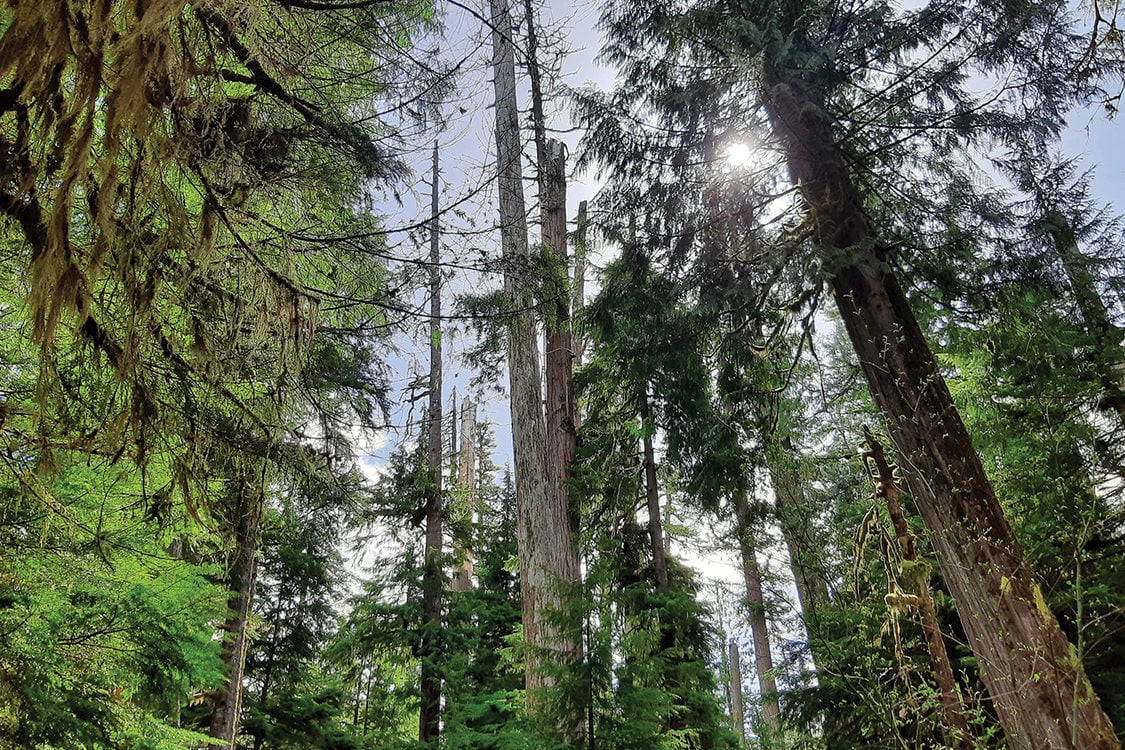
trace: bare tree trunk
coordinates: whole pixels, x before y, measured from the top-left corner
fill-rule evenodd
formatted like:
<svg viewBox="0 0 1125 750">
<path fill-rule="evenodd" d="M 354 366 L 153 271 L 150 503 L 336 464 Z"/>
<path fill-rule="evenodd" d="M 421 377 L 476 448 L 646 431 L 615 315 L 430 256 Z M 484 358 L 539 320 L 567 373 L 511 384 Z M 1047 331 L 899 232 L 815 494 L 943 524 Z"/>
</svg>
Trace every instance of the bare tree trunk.
<svg viewBox="0 0 1125 750">
<path fill-rule="evenodd" d="M 227 517 L 220 522 L 233 531 L 235 546 L 234 553 L 226 577 L 229 593 L 228 605 L 231 612 L 222 627 L 224 638 L 222 657 L 227 675 L 226 687 L 211 696 L 212 712 L 208 734 L 218 742 L 211 746 L 229 750 L 235 750 L 239 728 L 247 645 L 247 625 L 252 606 L 256 577 L 256 556 L 259 545 L 263 500 L 260 486 L 245 472 L 239 472 L 229 481 L 234 485 L 231 506 L 223 510 Z"/>
<path fill-rule="evenodd" d="M 461 429 L 457 484 L 463 494 L 468 525 L 472 525 L 475 517 L 476 495 L 476 404 L 466 397 L 461 404 Z M 454 575 L 452 586 L 453 590 L 459 592 L 467 592 L 472 590 L 472 578 L 474 570 L 474 562 L 472 540 L 471 537 L 461 539 L 461 545 L 457 552 L 460 563 Z"/>
<path fill-rule="evenodd" d="M 562 586 L 573 594 L 581 578 L 581 567 L 577 548 L 578 518 L 570 496 L 570 468 L 576 452 L 576 413 L 573 395 L 573 344 L 570 322 L 570 290 L 565 275 L 567 257 L 565 157 L 564 145 L 553 139 L 546 144 L 546 163 L 541 164 L 544 250 L 563 272 L 562 282 L 552 289 L 554 296 L 553 310 L 547 299 L 546 322 L 546 487 L 548 504 L 536 529 L 538 546 L 556 587 Z M 553 659 L 562 664 L 580 664 L 583 658 L 582 630 L 577 620 L 552 636 Z M 560 717 L 558 722 L 563 736 L 576 745 L 581 741 L 585 725 L 580 716 Z M 560 613 L 567 605 L 557 592 L 551 607 Z"/>
<path fill-rule="evenodd" d="M 430 238 L 430 368 L 428 410 L 428 464 L 429 480 L 425 519 L 425 544 L 423 582 L 423 638 L 421 648 L 421 696 L 419 722 L 419 741 L 428 743 L 437 741 L 440 730 L 441 678 L 437 665 L 437 638 L 441 624 L 442 596 L 442 429 L 443 419 L 440 242 L 438 222 L 439 202 L 439 173 L 438 146 L 435 141 L 433 153 Z"/>
<path fill-rule="evenodd" d="M 864 428 L 868 448 L 864 458 L 873 461 L 875 468 L 872 478 L 876 481 L 876 495 L 883 500 L 888 510 L 897 539 L 902 560 L 910 564 L 910 576 L 917 598 L 916 607 L 920 615 L 947 725 L 947 740 L 953 748 L 969 748 L 973 745 L 971 732 L 956 685 L 955 679 L 930 592 L 925 567 L 917 565 L 918 555 L 899 498 L 900 493 L 895 475 L 895 468 L 887 462 L 882 446 L 868 428 Z"/>
<path fill-rule="evenodd" d="M 560 548 L 561 573 L 567 582 L 580 580 L 579 562 L 574 537 L 577 533 L 577 518 L 571 506 L 568 480 L 576 446 L 575 408 L 572 371 L 574 355 L 570 316 L 570 293 L 565 275 L 567 260 L 565 148 L 561 142 L 552 139 L 546 146 L 547 163 L 539 168 L 544 181 L 543 198 L 544 209 L 543 224 L 544 251 L 549 254 L 564 272 L 561 282 L 552 288 L 555 305 L 547 311 L 546 332 L 546 433 L 547 458 L 546 467 L 548 493 L 556 494 L 552 515 L 566 523 L 555 542 Z"/>
<path fill-rule="evenodd" d="M 931 534 L 932 545 L 1008 740 L 1014 750 L 1119 748 L 1113 728 L 1020 552 L 932 354 L 895 275 L 888 264 L 890 249 L 883 246 L 864 209 L 864 202 L 835 140 L 822 95 L 813 90 L 799 67 L 787 67 L 791 54 L 780 51 L 766 57 L 763 78 L 768 114 L 786 152 L 790 173 L 817 225 L 819 241 L 837 306 L 875 400 L 886 419 L 889 433 L 904 464 L 906 483 Z M 803 39 L 791 40 L 799 48 Z"/>
<path fill-rule="evenodd" d="M 762 702 L 762 717 L 767 738 L 766 745 L 780 736 L 780 713 L 769 640 L 761 569 L 756 557 L 756 550 L 753 538 L 753 516 L 746 487 L 742 487 L 735 493 L 736 529 L 742 562 L 748 610 L 755 655 L 755 666 Z"/>
<path fill-rule="evenodd" d="M 729 671 L 731 714 L 733 727 L 742 744 L 747 743 L 744 715 L 744 707 L 742 693 L 742 680 L 739 648 L 736 639 L 732 637 L 729 641 Z"/>
<path fill-rule="evenodd" d="M 577 556 L 571 541 L 571 526 L 567 507 L 559 503 L 564 494 L 548 490 L 546 479 L 546 446 L 538 349 L 532 296 L 528 285 L 519 278 L 530 266 L 523 187 L 511 17 L 507 0 L 490 0 L 496 109 L 496 129 L 502 248 L 506 264 L 505 289 L 513 311 L 509 317 L 508 358 L 516 481 L 518 533 L 524 638 L 528 646 L 526 657 L 526 687 L 532 695 L 528 705 L 535 714 L 537 693 L 550 684 L 543 668 L 546 659 L 567 664 L 582 653 L 577 627 L 574 640 L 550 623 L 546 613 L 561 610 L 559 583 L 578 580 Z M 580 724 L 580 720 L 562 728 L 564 732 Z"/>
<path fill-rule="evenodd" d="M 657 472 L 652 437 L 653 427 L 648 396 L 645 392 L 641 398 L 641 410 L 644 469 L 651 551 L 655 576 L 657 592 L 664 593 L 669 590 L 668 569 L 663 533 L 663 526 L 659 498 L 659 490 L 657 480 Z"/>
<path fill-rule="evenodd" d="M 578 319 L 584 309 L 585 301 L 585 283 L 588 221 L 587 214 L 587 201 L 581 201 L 578 207 L 573 276 L 573 318 Z M 585 344 L 580 334 L 575 333 L 574 341 L 575 365 L 580 367 L 583 363 L 583 352 Z"/>
</svg>

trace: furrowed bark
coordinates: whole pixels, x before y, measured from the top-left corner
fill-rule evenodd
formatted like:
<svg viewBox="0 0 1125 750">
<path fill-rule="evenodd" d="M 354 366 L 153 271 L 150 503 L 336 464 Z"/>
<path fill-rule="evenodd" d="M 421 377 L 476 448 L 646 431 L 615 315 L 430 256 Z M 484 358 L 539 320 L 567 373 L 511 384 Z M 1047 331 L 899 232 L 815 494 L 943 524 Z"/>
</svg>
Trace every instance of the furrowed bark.
<svg viewBox="0 0 1125 750">
<path fill-rule="evenodd" d="M 505 290 L 512 308 L 508 333 L 508 358 L 513 445 L 516 473 L 517 514 L 524 638 L 528 646 L 526 657 L 526 686 L 530 694 L 529 709 L 536 715 L 540 705 L 537 695 L 551 683 L 543 666 L 549 661 L 564 664 L 581 654 L 581 641 L 569 638 L 552 622 L 551 614 L 561 611 L 560 584 L 578 579 L 577 555 L 569 543 L 571 526 L 566 506 L 560 506 L 560 492 L 548 492 L 546 477 L 546 444 L 533 294 L 520 276 L 530 267 L 525 206 L 522 183 L 521 148 L 517 102 L 511 16 L 507 0 L 490 0 L 496 109 L 496 130 L 502 249 L 505 261 Z M 572 731 L 581 721 L 559 720 L 563 732 Z"/>
<path fill-rule="evenodd" d="M 1021 554 L 936 363 L 875 230 L 864 210 L 863 199 L 834 137 L 824 101 L 797 65 L 787 67 L 789 52 L 779 50 L 766 57 L 763 75 L 766 106 L 774 129 L 783 144 L 792 178 L 816 223 L 822 259 L 832 275 L 830 284 L 845 328 L 902 463 L 906 484 L 930 533 L 930 540 L 1006 735 L 1013 750 L 1073 749 L 1096 750 L 1120 747 L 1107 716 Z"/>
</svg>

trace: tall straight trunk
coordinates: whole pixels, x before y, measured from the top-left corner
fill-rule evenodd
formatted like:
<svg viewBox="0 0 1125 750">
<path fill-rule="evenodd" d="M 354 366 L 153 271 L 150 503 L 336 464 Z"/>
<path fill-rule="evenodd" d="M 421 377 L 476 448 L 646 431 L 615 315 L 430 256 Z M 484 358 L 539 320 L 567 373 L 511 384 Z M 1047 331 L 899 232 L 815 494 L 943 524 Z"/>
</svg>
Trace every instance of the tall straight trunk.
<svg viewBox="0 0 1125 750">
<path fill-rule="evenodd" d="M 223 688 L 211 696 L 212 711 L 208 735 L 217 741 L 211 746 L 227 750 L 235 750 L 239 728 L 247 646 L 247 625 L 252 606 L 257 573 L 256 557 L 259 546 L 263 501 L 260 485 L 246 472 L 239 472 L 231 481 L 234 485 L 230 507 L 224 509 L 225 517 L 221 522 L 233 532 L 234 552 L 225 578 L 229 592 L 228 603 L 230 613 L 222 628 L 224 635 L 222 659 L 226 673 L 226 682 Z"/>
<path fill-rule="evenodd" d="M 809 640 L 809 652 L 815 670 L 819 671 L 821 666 L 818 656 L 818 609 L 829 602 L 826 573 L 820 561 L 821 547 L 817 542 L 811 519 L 814 512 L 807 499 L 797 466 L 798 456 L 789 435 L 779 436 L 775 434 L 767 438 L 766 463 L 775 495 L 775 512 L 788 553 L 802 620 Z"/>
<path fill-rule="evenodd" d="M 773 672 L 773 665 L 768 633 L 762 573 L 756 555 L 753 530 L 754 520 L 747 489 L 743 486 L 735 493 L 736 529 L 743 570 L 747 604 L 755 655 L 755 668 L 761 696 L 763 725 L 767 736 L 766 746 L 780 735 L 780 714 L 776 682 Z"/>
<path fill-rule="evenodd" d="M 888 463 L 882 446 L 868 428 L 864 428 L 868 446 L 865 456 L 875 467 L 872 477 L 876 484 L 876 496 L 884 501 L 894 528 L 902 561 L 909 564 L 909 578 L 914 588 L 915 606 L 919 613 L 945 717 L 947 740 L 950 747 L 967 749 L 973 746 L 970 729 L 959 694 L 931 595 L 926 567 L 916 564 L 918 560 L 913 534 L 910 532 L 900 500 L 900 493 L 895 475 L 895 468 Z"/>
<path fill-rule="evenodd" d="M 733 728 L 742 743 L 746 743 L 746 737 L 742 691 L 742 679 L 739 647 L 735 638 L 729 638 L 729 670 L 731 713 Z"/>
<path fill-rule="evenodd" d="M 542 230 L 544 250 L 564 272 L 561 282 L 552 289 L 554 300 L 546 300 L 545 350 L 546 356 L 546 469 L 548 493 L 553 495 L 551 512 L 554 520 L 565 521 L 551 542 L 558 547 L 559 572 L 568 583 L 581 580 L 575 537 L 577 533 L 577 517 L 571 505 L 568 479 L 576 447 L 576 415 L 573 394 L 573 367 L 574 351 L 570 314 L 570 291 L 565 275 L 567 257 L 565 147 L 559 140 L 549 140 L 545 150 L 546 162 L 538 167 L 543 181 L 542 198 L 543 209 Z"/>
<path fill-rule="evenodd" d="M 508 326 L 508 359 L 514 460 L 516 472 L 517 521 L 524 639 L 528 646 L 526 657 L 526 687 L 532 695 L 529 706 L 534 715 L 539 704 L 536 695 L 551 683 L 543 669 L 545 660 L 567 663 L 582 653 L 579 633 L 561 633 L 547 613 L 561 611 L 559 583 L 578 579 L 577 555 L 572 544 L 568 509 L 559 503 L 561 492 L 548 492 L 546 477 L 546 446 L 538 349 L 531 287 L 520 278 L 531 267 L 522 181 L 521 151 L 511 19 L 508 0 L 490 0 L 496 109 L 496 130 L 502 250 L 505 261 L 505 290 L 512 309 Z"/>
<path fill-rule="evenodd" d="M 1020 552 L 934 358 L 888 260 L 890 249 L 882 244 L 864 209 L 863 199 L 834 138 L 823 95 L 809 88 L 810 84 L 789 51 L 776 50 L 765 58 L 763 80 L 767 112 L 785 150 L 790 173 L 815 221 L 822 258 L 828 268 L 835 301 L 877 405 L 885 417 L 889 433 L 904 464 L 906 483 L 930 532 L 933 548 L 1008 740 L 1015 750 L 1119 748 L 1112 726 Z M 794 33 L 794 49 L 809 44 Z"/>
<path fill-rule="evenodd" d="M 567 277 L 568 251 L 566 220 L 566 160 L 564 143 L 547 137 L 538 56 L 537 26 L 533 0 L 524 0 L 525 16 L 528 38 L 527 56 L 530 85 L 532 122 L 536 149 L 541 231 L 543 251 L 563 273 L 547 286 L 548 292 L 544 300 L 546 377 L 546 473 L 547 489 L 556 517 L 561 509 L 569 521 L 570 536 L 556 539 L 564 581 L 579 581 L 580 566 L 573 537 L 578 531 L 576 514 L 571 506 L 568 478 L 576 447 L 576 412 L 573 397 L 573 375 L 574 345 L 571 327 L 571 293 Z M 581 641 L 577 641 L 575 654 L 580 658 Z"/>
<path fill-rule="evenodd" d="M 466 397 L 461 404 L 461 422 L 460 445 L 457 466 L 457 480 L 458 488 L 463 496 L 467 525 L 471 527 L 475 519 L 476 497 L 476 404 Z M 474 554 L 471 533 L 459 540 L 457 557 L 460 561 L 452 583 L 453 590 L 459 592 L 471 592 L 474 567 Z"/>
<path fill-rule="evenodd" d="M 576 221 L 575 247 L 573 275 L 573 318 L 579 319 L 585 306 L 585 284 L 587 249 L 587 234 L 588 230 L 587 201 L 580 201 Z M 580 333 L 574 333 L 574 342 L 575 366 L 581 366 L 583 362 L 584 341 Z"/>
<path fill-rule="evenodd" d="M 653 427 L 648 396 L 645 392 L 641 399 L 642 438 L 645 482 L 650 540 L 657 592 L 666 593 L 669 585 L 667 559 L 663 533 L 663 526 L 660 506 L 657 473 L 652 437 Z"/>
<path fill-rule="evenodd" d="M 439 161 L 438 146 L 435 141 L 433 153 L 430 236 L 430 366 L 428 410 L 428 465 L 429 479 L 425 518 L 425 544 L 423 582 L 423 640 L 421 646 L 421 695 L 419 721 L 419 741 L 436 743 L 440 729 L 441 677 L 438 667 L 437 638 L 441 623 L 442 597 L 442 426 L 443 422 L 440 242 L 438 221 L 439 203 Z"/>
</svg>

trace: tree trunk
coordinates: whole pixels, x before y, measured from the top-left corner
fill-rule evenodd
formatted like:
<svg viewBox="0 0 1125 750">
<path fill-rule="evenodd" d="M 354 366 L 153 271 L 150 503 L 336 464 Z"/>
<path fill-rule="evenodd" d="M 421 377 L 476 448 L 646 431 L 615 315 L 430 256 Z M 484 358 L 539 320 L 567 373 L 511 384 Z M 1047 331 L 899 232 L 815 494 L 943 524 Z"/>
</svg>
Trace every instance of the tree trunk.
<svg viewBox="0 0 1125 750">
<path fill-rule="evenodd" d="M 905 466 L 905 481 L 931 534 L 932 545 L 1008 740 L 1015 750 L 1120 748 L 1110 723 L 1019 550 L 931 352 L 888 261 L 889 248 L 882 247 L 835 139 L 822 96 L 811 89 L 801 69 L 786 67 L 786 51 L 766 56 L 763 79 L 768 114 L 785 150 L 791 175 L 817 225 L 818 241 L 837 305 L 876 403 L 886 419 L 888 431 Z"/>
<path fill-rule="evenodd" d="M 895 470 L 887 461 L 882 446 L 866 426 L 865 435 L 868 445 L 864 459 L 870 459 L 876 468 L 871 477 L 876 483 L 876 496 L 884 501 L 894 529 L 903 563 L 900 568 L 909 567 L 909 578 L 914 586 L 915 606 L 919 613 L 945 717 L 947 738 L 950 747 L 967 749 L 973 746 L 972 737 L 960 698 L 929 588 L 927 569 L 918 564 L 918 555 L 900 502 Z"/>
<path fill-rule="evenodd" d="M 741 487 L 735 494 L 736 530 L 742 562 L 748 610 L 755 656 L 755 668 L 761 696 L 763 725 L 767 738 L 764 744 L 768 747 L 772 741 L 780 736 L 780 713 L 768 633 L 762 574 L 757 558 L 753 537 L 753 516 L 746 487 Z"/>
<path fill-rule="evenodd" d="M 512 311 L 509 316 L 508 351 L 513 448 L 516 477 L 517 516 L 524 637 L 528 647 L 526 655 L 526 687 L 530 694 L 529 709 L 535 714 L 538 694 L 550 684 L 542 666 L 546 659 L 566 663 L 582 653 L 577 627 L 572 639 L 549 622 L 548 613 L 562 609 L 558 583 L 578 579 L 577 557 L 571 542 L 569 510 L 560 504 L 561 493 L 546 491 L 546 447 L 537 339 L 530 286 L 520 280 L 530 267 L 525 206 L 522 183 L 521 148 L 516 97 L 512 23 L 507 0 L 490 0 L 496 109 L 496 130 L 502 250 L 505 261 L 505 289 Z"/>
<path fill-rule="evenodd" d="M 463 493 L 467 525 L 471 527 L 475 520 L 476 490 L 476 405 L 466 397 L 462 402 L 461 411 L 461 430 L 457 482 L 459 490 Z M 472 540 L 471 535 L 461 539 L 457 555 L 460 562 L 452 583 L 453 590 L 459 592 L 467 592 L 472 590 L 472 578 L 474 570 L 474 561 Z"/>
<path fill-rule="evenodd" d="M 570 294 L 565 273 L 567 262 L 565 147 L 560 141 L 550 140 L 545 150 L 547 162 L 539 168 L 544 181 L 543 198 L 543 232 L 544 250 L 563 271 L 563 278 L 552 289 L 554 306 L 548 308 L 546 326 L 546 471 L 548 492 L 554 494 L 552 515 L 565 523 L 554 543 L 558 545 L 564 580 L 577 582 L 580 578 L 579 564 L 574 537 L 578 531 L 577 517 L 571 504 L 568 480 L 576 446 L 575 407 L 573 395 L 573 342 L 570 317 Z"/>
<path fill-rule="evenodd" d="M 802 621 L 808 637 L 809 653 L 815 672 L 823 668 L 819 658 L 818 609 L 829 602 L 827 576 L 819 557 L 823 548 L 817 540 L 812 520 L 814 509 L 809 505 L 797 467 L 798 457 L 790 437 L 774 435 L 767 437 L 766 463 L 774 491 L 776 515 L 788 553 Z"/>
<path fill-rule="evenodd" d="M 235 550 L 226 577 L 229 593 L 228 605 L 231 612 L 222 627 L 224 634 L 222 658 L 227 676 L 226 686 L 211 697 L 212 711 L 208 735 L 218 741 L 211 746 L 227 750 L 235 750 L 239 727 L 248 636 L 247 625 L 252 606 L 256 577 L 256 556 L 259 544 L 263 501 L 261 490 L 250 477 L 248 472 L 240 472 L 230 482 L 235 485 L 230 508 L 223 510 L 228 516 L 220 521 L 233 531 Z"/>
<path fill-rule="evenodd" d="M 642 423 L 644 470 L 651 549 L 657 592 L 664 593 L 668 591 L 668 569 L 664 539 L 657 478 L 657 469 L 655 461 L 652 437 L 653 429 L 648 394 L 642 394 L 640 415 Z"/>
<path fill-rule="evenodd" d="M 585 301 L 585 284 L 588 222 L 587 213 L 587 201 L 580 201 L 578 208 L 576 227 L 573 278 L 573 319 L 579 319 L 584 309 Z M 574 342 L 575 365 L 580 367 L 583 363 L 584 340 L 579 333 L 574 333 Z"/>
<path fill-rule="evenodd" d="M 743 709 L 742 682 L 739 647 L 735 638 L 729 638 L 729 671 L 731 714 L 733 727 L 742 744 L 747 742 Z"/>
<path fill-rule="evenodd" d="M 430 366 L 428 412 L 428 466 L 429 480 L 425 519 L 425 545 L 423 581 L 423 637 L 421 647 L 421 694 L 419 724 L 419 741 L 428 743 L 438 741 L 440 724 L 441 676 L 436 664 L 439 657 L 437 643 L 441 622 L 442 598 L 442 574 L 441 565 L 442 543 L 442 358 L 440 244 L 438 221 L 439 203 L 439 172 L 438 147 L 435 141 L 433 153 L 430 241 Z"/>
</svg>

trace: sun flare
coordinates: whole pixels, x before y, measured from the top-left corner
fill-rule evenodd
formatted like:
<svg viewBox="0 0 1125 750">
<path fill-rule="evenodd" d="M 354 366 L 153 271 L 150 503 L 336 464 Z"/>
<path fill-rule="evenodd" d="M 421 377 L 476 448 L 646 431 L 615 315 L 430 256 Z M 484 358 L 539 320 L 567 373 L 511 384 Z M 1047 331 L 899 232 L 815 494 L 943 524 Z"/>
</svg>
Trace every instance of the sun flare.
<svg viewBox="0 0 1125 750">
<path fill-rule="evenodd" d="M 753 154 L 751 147 L 747 144 L 743 142 L 736 142 L 729 145 L 726 151 L 726 160 L 729 166 L 735 168 L 746 166 L 751 161 Z"/>
</svg>

